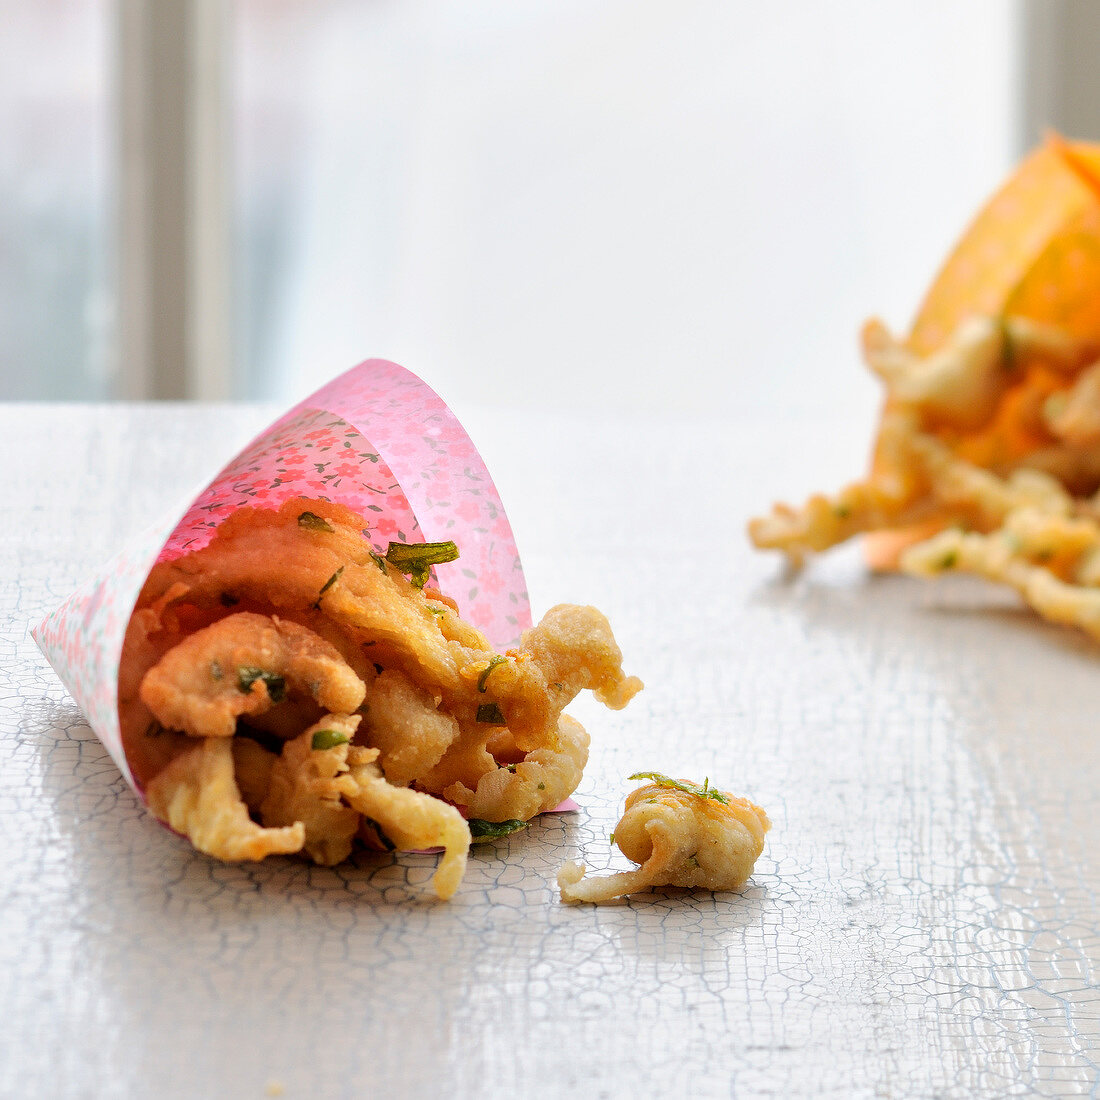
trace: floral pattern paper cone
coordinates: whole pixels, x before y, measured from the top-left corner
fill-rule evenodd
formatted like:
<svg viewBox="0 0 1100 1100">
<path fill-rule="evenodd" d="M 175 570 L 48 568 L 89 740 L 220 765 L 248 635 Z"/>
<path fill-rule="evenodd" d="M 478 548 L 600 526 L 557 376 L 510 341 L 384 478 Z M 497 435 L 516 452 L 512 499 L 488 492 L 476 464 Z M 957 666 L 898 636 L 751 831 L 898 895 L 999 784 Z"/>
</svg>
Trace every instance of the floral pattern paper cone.
<svg viewBox="0 0 1100 1100">
<path fill-rule="evenodd" d="M 395 363 L 370 359 L 337 378 L 286 413 L 229 462 L 183 512 L 145 532 L 35 629 L 34 638 L 132 787 L 136 787 L 122 747 L 117 695 L 120 656 L 127 623 L 150 568 L 159 560 L 170 560 L 207 544 L 220 523 L 242 506 L 275 507 L 296 496 L 321 498 L 343 504 L 366 517 L 370 539 L 382 553 L 390 542 L 455 541 L 462 557 L 447 570 L 444 592 L 459 602 L 463 615 L 500 648 L 511 647 L 531 624 L 528 595 L 516 544 L 500 498 L 480 455 L 449 407 L 421 380 Z"/>
</svg>

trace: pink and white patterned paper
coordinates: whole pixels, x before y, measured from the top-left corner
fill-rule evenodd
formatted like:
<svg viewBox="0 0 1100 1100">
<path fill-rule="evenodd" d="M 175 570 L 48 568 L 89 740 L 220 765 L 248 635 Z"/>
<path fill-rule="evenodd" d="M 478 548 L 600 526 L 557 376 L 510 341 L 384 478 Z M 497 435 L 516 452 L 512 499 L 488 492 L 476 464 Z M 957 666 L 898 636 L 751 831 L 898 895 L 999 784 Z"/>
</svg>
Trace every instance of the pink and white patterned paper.
<svg viewBox="0 0 1100 1100">
<path fill-rule="evenodd" d="M 529 601 L 517 547 L 500 498 L 480 455 L 452 411 L 426 383 L 395 363 L 374 359 L 351 369 L 287 412 L 232 459 L 185 509 L 145 532 L 37 627 L 32 635 L 131 785 L 136 787 L 122 747 L 117 701 L 119 663 L 126 626 L 143 583 L 156 560 L 170 560 L 207 544 L 220 523 L 242 506 L 275 508 L 292 497 L 305 496 L 341 503 L 366 517 L 368 537 L 382 553 L 390 542 L 455 541 L 462 555 L 434 583 L 458 602 L 463 615 L 501 649 L 512 646 L 531 624 Z"/>
</svg>

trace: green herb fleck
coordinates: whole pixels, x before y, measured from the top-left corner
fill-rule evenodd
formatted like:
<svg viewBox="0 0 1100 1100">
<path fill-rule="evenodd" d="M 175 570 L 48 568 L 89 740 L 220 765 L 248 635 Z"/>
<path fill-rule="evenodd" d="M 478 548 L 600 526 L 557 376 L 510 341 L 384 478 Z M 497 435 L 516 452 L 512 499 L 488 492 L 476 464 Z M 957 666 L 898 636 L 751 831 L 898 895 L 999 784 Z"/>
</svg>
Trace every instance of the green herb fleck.
<svg viewBox="0 0 1100 1100">
<path fill-rule="evenodd" d="M 616 833 L 613 830 L 609 835 L 609 843 L 614 845 Z"/>
<path fill-rule="evenodd" d="M 315 751 L 321 751 L 331 749 L 339 745 L 348 743 L 349 739 L 345 733 L 331 729 L 323 729 L 314 732 L 311 741 L 311 748 Z"/>
<path fill-rule="evenodd" d="M 446 614 L 447 608 L 428 605 L 429 612 L 436 616 L 442 616 Z"/>
<path fill-rule="evenodd" d="M 245 694 L 251 693 L 253 684 L 259 679 L 266 685 L 268 696 L 273 703 L 281 703 L 286 697 L 286 682 L 284 677 L 257 668 L 245 666 L 238 669 L 238 689 Z"/>
<path fill-rule="evenodd" d="M 412 544 L 390 542 L 385 556 L 386 560 L 401 572 L 409 574 L 412 582 L 417 588 L 423 588 L 429 578 L 431 567 L 456 560 L 459 556 L 458 548 L 453 541 Z"/>
<path fill-rule="evenodd" d="M 216 660 L 211 662 L 210 669 L 211 678 L 215 681 L 222 681 L 224 673 L 221 664 Z"/>
<path fill-rule="evenodd" d="M 319 593 L 318 600 L 334 585 L 344 571 L 345 566 L 340 566 L 337 570 L 325 583 L 321 588 Z"/>
<path fill-rule="evenodd" d="M 541 791 L 546 789 L 545 788 L 545 783 L 540 783 L 537 785 L 537 789 Z"/>
<path fill-rule="evenodd" d="M 478 723 L 494 725 L 506 725 L 506 721 L 498 704 L 494 702 L 479 705 L 476 714 L 476 720 Z"/>
<path fill-rule="evenodd" d="M 644 772 L 631 775 L 627 779 L 632 780 L 648 779 L 658 786 L 675 789 L 706 799 L 710 799 L 723 804 L 729 804 L 729 796 L 716 788 L 709 788 L 709 778 L 705 779 L 702 786 L 674 779 L 661 773 L 651 772 Z"/>
<path fill-rule="evenodd" d="M 500 838 L 527 828 L 528 822 L 522 820 L 514 819 L 497 822 L 492 822 L 480 819 L 469 819 L 467 823 L 469 827 L 471 838 L 474 843 L 483 842 Z"/>
<path fill-rule="evenodd" d="M 958 559 L 958 552 L 953 549 L 946 552 L 936 564 L 936 568 L 945 570 L 953 568 L 957 565 Z"/>
<path fill-rule="evenodd" d="M 838 504 L 834 510 L 835 517 L 841 520 L 848 520 L 851 516 L 851 509 L 846 505 L 842 504 Z"/>
<path fill-rule="evenodd" d="M 385 575 L 387 574 L 387 569 L 385 560 L 378 554 L 372 550 L 369 552 L 371 560 L 375 563 L 381 572 Z"/>
<path fill-rule="evenodd" d="M 305 511 L 299 515 L 297 521 L 299 526 L 305 529 L 331 533 L 335 533 L 335 528 L 325 519 L 309 511 Z"/>
<path fill-rule="evenodd" d="M 693 853 L 687 857 L 687 863 L 694 868 L 699 868 L 699 863 L 697 859 L 697 853 Z"/>
<path fill-rule="evenodd" d="M 477 689 L 479 693 L 485 693 L 487 680 L 494 669 L 499 665 L 507 662 L 507 657 L 498 654 L 492 657 L 486 667 L 479 676 L 477 683 Z"/>
</svg>

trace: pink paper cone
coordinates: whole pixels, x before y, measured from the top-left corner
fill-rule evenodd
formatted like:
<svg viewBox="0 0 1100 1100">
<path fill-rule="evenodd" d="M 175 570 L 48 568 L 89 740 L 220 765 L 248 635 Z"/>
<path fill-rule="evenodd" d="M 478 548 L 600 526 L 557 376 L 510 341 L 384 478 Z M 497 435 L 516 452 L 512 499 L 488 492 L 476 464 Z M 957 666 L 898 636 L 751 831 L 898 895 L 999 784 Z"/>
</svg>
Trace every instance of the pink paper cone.
<svg viewBox="0 0 1100 1100">
<path fill-rule="evenodd" d="M 502 503 L 481 456 L 453 413 L 430 387 L 400 366 L 383 360 L 368 360 L 342 375 L 287 412 L 230 461 L 188 506 L 144 533 L 36 628 L 32 635 L 132 787 L 137 789 L 122 746 L 117 700 L 119 665 L 124 635 L 134 605 L 153 564 L 206 546 L 220 523 L 242 506 L 274 507 L 302 495 L 340 503 L 365 516 L 375 548 L 384 552 L 389 542 L 454 541 L 460 548 L 460 560 L 447 568 L 443 590 L 459 603 L 463 617 L 481 630 L 498 649 L 510 647 L 531 624 L 529 602 L 519 554 Z"/>
</svg>

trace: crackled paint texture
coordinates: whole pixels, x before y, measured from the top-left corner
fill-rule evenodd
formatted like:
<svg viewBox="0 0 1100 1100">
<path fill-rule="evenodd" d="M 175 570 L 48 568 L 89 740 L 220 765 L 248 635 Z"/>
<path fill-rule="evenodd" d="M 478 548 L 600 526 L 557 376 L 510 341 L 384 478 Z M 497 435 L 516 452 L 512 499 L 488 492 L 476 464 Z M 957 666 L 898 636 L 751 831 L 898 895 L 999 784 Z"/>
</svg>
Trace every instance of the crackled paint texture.
<svg viewBox="0 0 1100 1100">
<path fill-rule="evenodd" d="M 0 1096 L 263 1097 L 270 1084 L 288 1097 L 455 1096 L 977 1097 L 1093 1095 L 1100 1057 L 1100 834 L 1094 809 L 1100 778 L 1100 648 L 1022 613 L 1011 597 L 976 584 L 866 578 L 857 553 L 843 549 L 792 582 L 743 543 L 744 517 L 776 497 L 839 481 L 860 459 L 850 424 L 594 424 L 557 416 L 512 424 L 497 414 L 462 416 L 486 450 L 522 545 L 537 611 L 565 598 L 601 605 L 647 690 L 623 713 L 576 707 L 594 740 L 577 814 L 539 819 L 528 832 L 474 853 L 466 880 L 451 904 L 426 898 L 434 856 L 364 857 L 340 870 L 285 859 L 254 866 L 222 866 L 196 853 L 150 819 L 33 644 L 27 630 L 129 533 L 157 514 L 161 496 L 203 474 L 187 441 L 258 430 L 267 418 L 255 410 L 159 408 L 7 410 L 0 426 L 29 469 L 1 489 L 0 652 L 0 1008 Z M 595 869 L 624 865 L 607 845 L 631 771 L 651 768 L 718 781 L 764 805 L 775 823 L 755 876 L 739 896 L 657 891 L 608 908 L 563 907 L 552 882 L 561 861 L 582 854 Z M 663 500 L 662 530 L 696 531 L 706 516 L 708 559 L 670 558 L 650 540 L 654 499 Z M 800 440 L 799 454 L 776 454 L 779 436 Z M 561 541 L 568 531 L 600 532 L 598 537 Z"/>
</svg>

